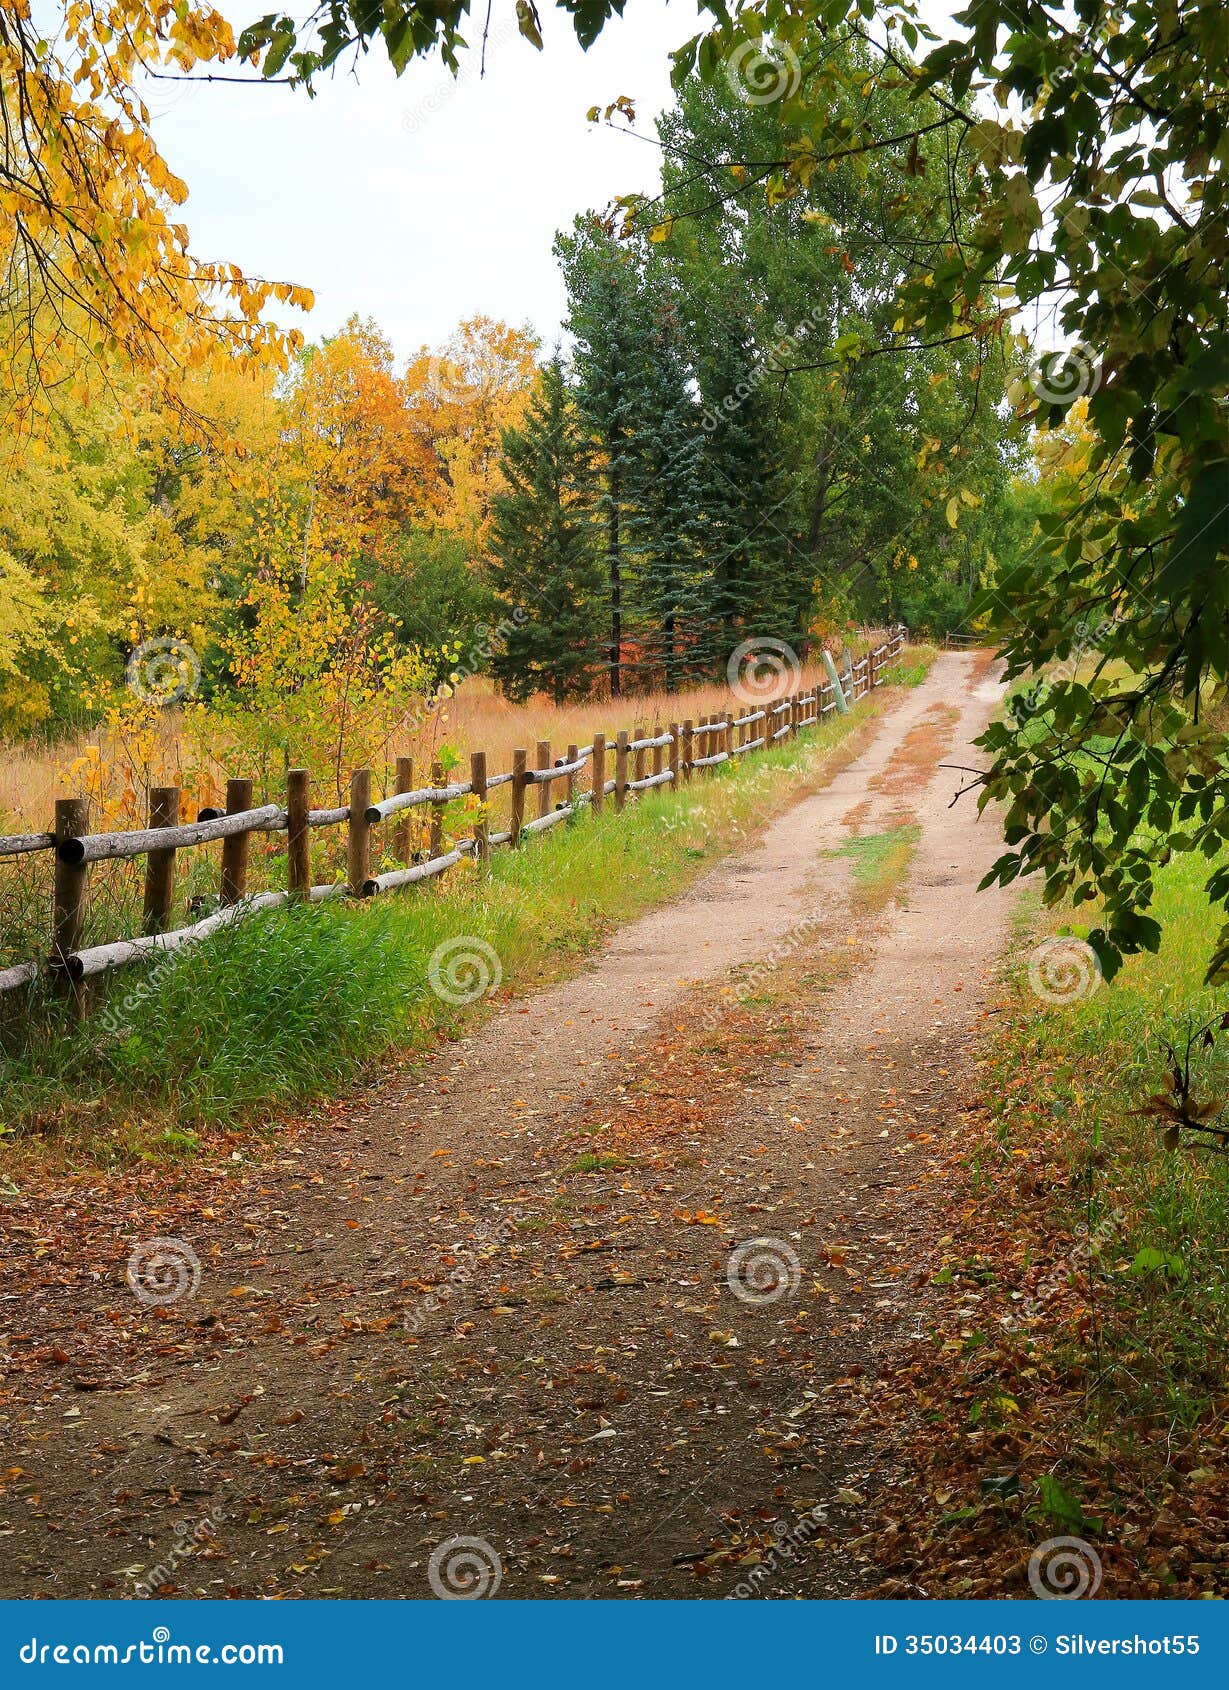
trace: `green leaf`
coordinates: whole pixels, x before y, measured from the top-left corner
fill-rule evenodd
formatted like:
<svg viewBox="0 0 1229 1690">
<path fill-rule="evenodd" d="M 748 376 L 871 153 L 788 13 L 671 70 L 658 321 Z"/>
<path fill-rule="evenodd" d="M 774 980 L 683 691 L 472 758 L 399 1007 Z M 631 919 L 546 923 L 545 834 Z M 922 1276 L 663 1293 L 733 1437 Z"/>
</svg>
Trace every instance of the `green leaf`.
<svg viewBox="0 0 1229 1690">
<path fill-rule="evenodd" d="M 1154 1246 L 1143 1246 L 1137 1253 L 1131 1264 L 1130 1273 L 1139 1277 L 1151 1274 L 1160 1274 L 1172 1277 L 1180 1283 L 1185 1283 L 1189 1277 L 1189 1270 L 1182 1258 Z"/>
<path fill-rule="evenodd" d="M 1066 1491 L 1058 1479 L 1053 1474 L 1043 1474 L 1038 1481 L 1042 1509 L 1052 1519 L 1077 1534 L 1088 1525 L 1078 1500 Z"/>
<path fill-rule="evenodd" d="M 1165 574 L 1173 578 L 1174 583 L 1187 583 L 1208 567 L 1220 551 L 1229 545 L 1229 460 L 1219 459 L 1205 465 L 1191 486 L 1165 567 Z"/>
<path fill-rule="evenodd" d="M 1229 386 L 1229 334 L 1222 333 L 1214 336 L 1210 343 L 1193 360 L 1183 374 L 1179 384 L 1185 392 L 1197 392 L 1215 390 Z"/>
</svg>

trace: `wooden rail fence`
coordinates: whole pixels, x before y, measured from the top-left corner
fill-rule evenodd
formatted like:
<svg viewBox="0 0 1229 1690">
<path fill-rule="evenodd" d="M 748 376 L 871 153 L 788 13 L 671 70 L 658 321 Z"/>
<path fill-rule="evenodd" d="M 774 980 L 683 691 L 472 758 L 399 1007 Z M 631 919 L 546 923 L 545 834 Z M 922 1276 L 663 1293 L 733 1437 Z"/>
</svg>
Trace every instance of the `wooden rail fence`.
<svg viewBox="0 0 1229 1690">
<path fill-rule="evenodd" d="M 412 758 L 397 758 L 394 792 L 373 802 L 371 769 L 354 771 L 347 806 L 310 808 L 308 770 L 288 770 L 286 804 L 252 805 L 252 780 L 228 780 L 225 811 L 202 810 L 195 822 L 180 821 L 180 790 L 165 786 L 151 790 L 147 830 L 90 834 L 87 799 L 58 799 L 53 832 L 0 837 L 0 859 L 39 852 L 55 852 L 51 952 L 44 966 L 31 960 L 0 970 L 0 994 L 32 985 L 45 970 L 54 986 L 84 1006 L 83 983 L 134 962 L 202 941 L 227 925 L 294 900 L 316 902 L 337 897 L 367 898 L 435 878 L 470 856 L 484 863 L 494 847 L 512 845 L 566 821 L 584 805 L 600 815 L 609 797 L 620 812 L 631 797 L 660 786 L 685 784 L 747 754 L 787 741 L 839 708 L 835 686 L 828 681 L 738 715 L 734 697 L 722 715 L 673 723 L 661 734 L 620 731 L 611 745 L 603 734 L 555 759 L 549 741 L 538 741 L 531 767 L 526 750 L 514 751 L 512 770 L 490 775 L 484 751 L 471 753 L 469 780 L 447 780 L 439 762 L 432 764 L 429 784 L 416 788 Z M 141 936 L 82 947 L 90 870 L 94 862 L 146 858 Z M 172 929 L 176 853 L 215 841 L 222 841 L 219 907 L 191 925 Z M 248 855 L 253 833 L 287 834 L 287 889 L 247 893 Z M 347 830 L 347 878 L 334 884 L 310 884 L 310 830 L 344 826 Z M 844 677 L 848 703 L 862 699 L 879 683 L 885 666 L 902 651 L 906 630 L 898 627 L 887 640 L 861 656 Z M 470 795 L 478 805 L 469 833 L 444 849 L 445 806 Z M 393 819 L 392 851 L 406 866 L 372 874 L 372 830 Z M 509 826 L 491 833 L 486 803 L 492 792 L 510 785 Z M 414 861 L 409 814 L 428 810 L 427 856 Z M 537 788 L 536 815 L 525 818 L 528 789 Z"/>
</svg>

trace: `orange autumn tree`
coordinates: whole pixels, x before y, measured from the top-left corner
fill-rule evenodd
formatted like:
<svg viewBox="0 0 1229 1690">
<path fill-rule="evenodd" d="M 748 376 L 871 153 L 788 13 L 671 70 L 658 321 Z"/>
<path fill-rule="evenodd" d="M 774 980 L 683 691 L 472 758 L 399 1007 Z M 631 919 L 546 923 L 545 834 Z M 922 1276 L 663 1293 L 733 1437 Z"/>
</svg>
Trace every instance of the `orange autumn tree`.
<svg viewBox="0 0 1229 1690">
<path fill-rule="evenodd" d="M 338 334 L 303 352 L 283 397 L 280 465 L 285 483 L 296 486 L 308 519 L 317 524 L 323 544 L 376 556 L 392 536 L 428 514 L 441 498 L 439 461 L 413 423 L 394 364 L 391 346 L 373 322 L 353 316 Z"/>
<path fill-rule="evenodd" d="M 236 266 L 195 256 L 179 212 L 188 192 L 154 145 L 139 89 L 150 75 L 182 75 L 235 57 L 232 27 L 214 8 L 187 0 L 72 0 L 57 31 L 35 21 L 29 0 L 0 0 L 0 410 L 8 437 L 41 437 L 65 391 L 85 403 L 120 380 L 144 375 L 175 406 L 181 372 L 201 367 L 220 347 L 251 364 L 283 366 L 302 338 L 261 320 L 271 300 L 311 308 L 307 289 L 245 276 Z"/>
<path fill-rule="evenodd" d="M 435 465 L 432 490 L 434 520 L 440 527 L 457 534 L 474 554 L 483 550 L 494 495 L 505 486 L 500 467 L 502 433 L 522 419 L 537 371 L 539 344 L 533 332 L 479 315 L 463 321 L 444 347 L 433 350 L 424 347 L 410 362 L 404 380 L 406 402 L 416 434 Z"/>
</svg>

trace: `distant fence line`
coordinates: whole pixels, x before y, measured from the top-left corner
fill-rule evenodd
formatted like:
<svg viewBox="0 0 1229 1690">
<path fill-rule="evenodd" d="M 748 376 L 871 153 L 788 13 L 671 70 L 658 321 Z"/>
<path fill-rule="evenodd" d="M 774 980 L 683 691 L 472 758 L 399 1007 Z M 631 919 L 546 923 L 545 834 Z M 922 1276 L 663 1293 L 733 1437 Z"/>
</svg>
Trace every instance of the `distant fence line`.
<svg viewBox="0 0 1229 1690">
<path fill-rule="evenodd" d="M 0 837 L 0 859 L 36 852 L 55 852 L 51 952 L 45 963 L 29 961 L 0 970 L 0 994 L 31 986 L 44 974 L 83 1011 L 89 1005 L 84 983 L 134 962 L 189 945 L 260 910 L 339 897 L 367 898 L 435 878 L 470 856 L 485 864 L 491 851 L 565 822 L 583 806 L 601 814 L 608 798 L 620 813 L 631 795 L 673 785 L 794 737 L 839 708 L 838 683 L 831 680 L 738 715 L 736 694 L 723 714 L 675 723 L 657 736 L 595 734 L 592 743 L 554 758 L 548 741 L 538 741 L 532 768 L 526 751 L 514 750 L 512 770 L 491 775 L 484 751 L 471 752 L 469 780 L 448 781 L 438 760 L 431 767 L 431 785 L 415 787 L 413 758 L 397 757 L 394 793 L 373 803 L 371 769 L 352 773 L 349 804 L 324 810 L 310 807 L 308 770 L 288 770 L 285 805 L 252 806 L 253 781 L 228 779 L 225 812 L 203 809 L 194 823 L 180 822 L 180 788 L 160 787 L 151 790 L 148 829 L 91 835 L 88 799 L 74 796 L 55 801 L 55 832 Z M 146 858 L 141 936 L 82 947 L 91 863 Z M 172 929 L 176 852 L 221 840 L 219 908 L 191 925 Z M 247 894 L 249 844 L 254 833 L 287 833 L 287 889 Z M 311 885 L 309 841 L 312 828 L 347 827 L 347 878 L 334 884 Z M 884 667 L 900 653 L 906 637 L 903 627 L 851 665 L 844 680 L 845 702 L 857 702 L 879 684 Z M 470 795 L 479 803 L 469 834 L 444 847 L 444 815 L 447 804 Z M 391 818 L 397 821 L 391 850 L 406 866 L 372 875 L 372 831 Z M 505 785 L 511 787 L 509 826 L 492 833 L 484 806 L 490 794 Z M 408 821 L 413 810 L 428 809 L 427 857 L 417 861 Z M 525 818 L 529 790 L 536 789 L 536 816 Z M 565 797 L 551 808 L 561 782 Z"/>
</svg>

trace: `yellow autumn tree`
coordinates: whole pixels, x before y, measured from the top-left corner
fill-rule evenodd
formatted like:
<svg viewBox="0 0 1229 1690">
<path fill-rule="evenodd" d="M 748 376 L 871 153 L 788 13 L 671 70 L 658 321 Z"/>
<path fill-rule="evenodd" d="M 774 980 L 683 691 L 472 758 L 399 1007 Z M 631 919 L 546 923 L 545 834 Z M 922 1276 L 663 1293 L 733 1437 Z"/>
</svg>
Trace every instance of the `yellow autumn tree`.
<svg viewBox="0 0 1229 1690">
<path fill-rule="evenodd" d="M 476 555 L 483 549 L 493 498 L 505 485 L 500 468 L 502 432 L 522 419 L 537 372 L 538 340 L 528 328 L 517 328 L 481 315 L 462 322 L 444 347 L 433 350 L 424 347 L 410 362 L 403 383 L 415 433 L 435 465 L 431 488 L 435 522 L 460 536 Z"/>
<path fill-rule="evenodd" d="M 201 667 L 235 592 L 232 560 L 253 496 L 254 472 L 278 439 L 271 375 L 258 382 L 223 358 L 185 377 L 180 394 L 204 426 L 185 432 L 179 412 L 143 380 L 117 378 L 111 404 L 87 406 L 68 394 L 43 432 L 6 463 L 0 478 L 0 588 L 10 661 L 0 687 L 0 731 L 26 731 L 48 719 L 78 720 L 116 706 L 133 652 L 149 641 L 179 640 L 191 647 Z"/>
<path fill-rule="evenodd" d="M 302 339 L 261 320 L 271 299 L 308 308 L 312 301 L 307 289 L 246 276 L 234 264 L 197 258 L 179 214 L 188 190 L 157 151 L 138 89 L 149 74 L 182 75 L 235 57 L 232 27 L 214 8 L 187 0 L 71 0 L 56 31 L 34 19 L 29 0 L 0 0 L 0 413 L 8 439 L 41 435 L 67 391 L 82 401 L 96 400 L 118 379 L 142 377 L 171 405 L 182 409 L 181 375 L 208 362 L 221 349 L 251 365 L 283 365 Z"/>
<path fill-rule="evenodd" d="M 39 660 L 49 658 L 52 649 L 49 632 L 54 617 L 42 582 L 10 553 L 0 547 L 0 722 L 24 730 L 35 726 L 46 718 L 49 701 L 47 683 L 34 673 Z"/>
<path fill-rule="evenodd" d="M 358 552 L 326 545 L 319 516 L 287 502 L 271 481 L 246 543 L 248 587 L 243 606 L 245 616 L 225 639 L 231 686 L 215 700 L 209 720 L 197 718 L 204 756 L 221 742 L 270 795 L 279 791 L 286 767 L 303 766 L 340 801 L 353 768 L 385 765 L 426 691 L 426 669 L 415 649 L 398 648 L 384 619 L 376 612 L 360 574 Z"/>
</svg>

